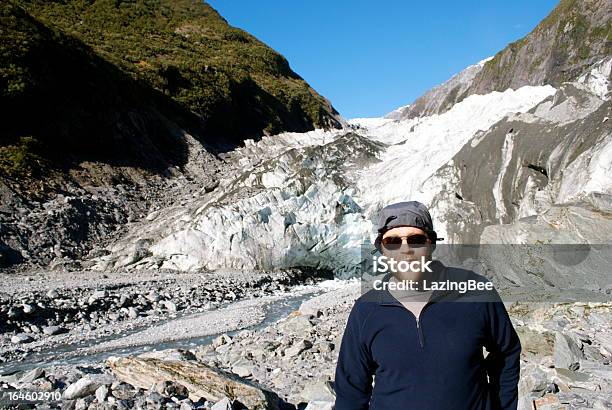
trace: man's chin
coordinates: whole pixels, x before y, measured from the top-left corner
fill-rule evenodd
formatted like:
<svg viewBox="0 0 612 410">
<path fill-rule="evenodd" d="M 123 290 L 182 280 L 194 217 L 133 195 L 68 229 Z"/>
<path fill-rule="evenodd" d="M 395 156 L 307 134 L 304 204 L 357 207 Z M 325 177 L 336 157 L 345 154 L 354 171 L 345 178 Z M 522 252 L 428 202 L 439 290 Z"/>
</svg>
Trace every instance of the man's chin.
<svg viewBox="0 0 612 410">
<path fill-rule="evenodd" d="M 423 277 L 422 273 L 420 272 L 395 272 L 394 275 L 397 280 L 409 281 L 410 280 L 414 281 L 418 281 L 422 279 Z"/>
<path fill-rule="evenodd" d="M 419 262 L 421 261 L 421 257 L 408 257 L 404 258 L 400 257 L 401 258 L 394 258 L 397 262 L 404 261 L 409 263 L 414 261 Z"/>
</svg>

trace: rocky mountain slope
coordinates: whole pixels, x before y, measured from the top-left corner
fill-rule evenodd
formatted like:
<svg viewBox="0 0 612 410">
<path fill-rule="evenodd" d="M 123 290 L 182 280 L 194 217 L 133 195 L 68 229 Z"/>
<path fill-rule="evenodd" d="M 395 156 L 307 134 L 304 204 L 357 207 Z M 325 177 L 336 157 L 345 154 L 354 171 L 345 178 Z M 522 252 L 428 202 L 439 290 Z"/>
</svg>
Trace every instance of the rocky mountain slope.
<svg viewBox="0 0 612 410">
<path fill-rule="evenodd" d="M 65 405 L 78 408 L 143 407 L 225 408 L 245 398 L 218 394 L 239 387 L 251 397 L 253 382 L 303 409 L 330 408 L 334 399 L 331 381 L 344 323 L 362 288 L 361 282 L 334 280 L 323 294 L 304 302 L 298 311 L 256 330 L 254 323 L 263 323 L 265 298 L 280 289 L 279 298 L 285 302 L 301 292 L 286 275 L 255 274 L 251 271 L 311 267 L 318 275 L 355 276 L 363 259 L 361 244 L 372 242 L 379 209 L 394 201 L 419 200 L 430 208 L 436 229 L 451 246 L 438 245 L 437 253 L 459 245 L 484 244 L 467 260 L 493 281 L 509 306 L 508 310 L 522 343 L 519 409 L 610 408 L 612 339 L 610 331 L 612 231 L 612 144 L 609 41 L 597 41 L 598 27 L 609 27 L 610 13 L 603 18 L 597 1 L 564 1 L 527 37 L 490 59 L 473 65 L 413 103 L 384 118 L 351 120 L 344 128 L 283 133 L 244 140 L 245 145 L 216 156 L 203 145 L 202 135 L 184 130 L 180 115 L 167 117 L 186 147 L 179 165 L 163 156 L 161 176 L 150 176 L 142 186 L 128 182 L 142 179 L 139 168 L 95 162 L 81 164 L 83 176 L 95 167 L 111 176 L 101 187 L 73 184 L 61 194 L 33 206 L 13 190 L 0 187 L 2 217 L 0 238 L 11 247 L 0 248 L 5 260 L 19 256 L 63 272 L 1 273 L 0 321 L 8 331 L 0 334 L 0 360 L 32 359 L 37 367 L 0 376 L 5 387 L 62 392 Z M 178 339 L 177 345 L 192 349 L 148 352 L 136 358 L 112 359 L 101 365 L 100 348 L 118 352 L 135 343 L 150 349 Z M 182 114 L 182 102 L 162 90 L 144 109 L 167 114 L 156 101 L 173 102 Z M 61 20 L 64 3 L 46 3 L 39 12 Z M 136 78 L 129 71 L 124 83 L 150 90 L 145 78 Z M 81 39 L 90 36 L 76 19 L 71 34 Z M 219 336 L 194 348 L 192 336 Z M 485 74 L 500 63 L 502 75 Z M 78 248 L 94 237 L 94 249 Z M 44 355 L 41 363 L 28 355 L 34 351 Z M 74 8 L 83 11 L 86 3 L 74 2 Z M 570 24 L 566 21 L 572 16 L 586 16 Z M 151 138 L 151 147 L 164 142 Z M 235 302 L 217 310 L 226 300 Z M 27 150 L 17 158 L 30 158 Z M 62 359 L 79 359 L 64 365 Z"/>
<path fill-rule="evenodd" d="M 405 119 L 445 112 L 454 104 L 473 94 L 485 94 L 494 91 L 503 91 L 509 88 L 516 89 L 526 85 L 538 86 L 548 84 L 556 87 L 566 81 L 571 81 L 588 71 L 588 67 L 607 58 L 611 54 L 612 30 L 610 19 L 612 12 L 612 4 L 606 0 L 561 0 L 554 10 L 525 37 L 510 44 L 494 56 L 468 68 L 442 85 L 435 87 L 408 106 L 393 114 L 395 119 Z"/>
<path fill-rule="evenodd" d="M 220 154 L 241 144 L 244 139 L 286 131 L 300 131 L 341 126 L 341 120 L 329 102 L 292 71 L 285 58 L 249 34 L 231 26 L 208 4 L 186 0 L 145 2 L 97 1 L 50 2 L 27 0 L 1 3 L 2 31 L 0 46 L 3 57 L 0 68 L 1 104 L 4 115 L 0 130 L 0 195 L 2 199 L 0 229 L 0 266 L 34 259 L 44 266 L 55 257 L 73 259 L 87 251 L 91 243 L 105 240 L 127 221 L 141 218 L 141 209 L 164 204 L 177 181 L 194 180 L 194 190 L 214 185 L 215 175 L 224 167 Z"/>
<path fill-rule="evenodd" d="M 109 249 L 107 254 L 84 263 L 93 269 L 137 269 L 166 268 L 184 270 L 213 269 L 228 267 L 243 269 L 308 266 L 335 270 L 338 275 L 352 275 L 361 256 L 359 244 L 373 240 L 373 224 L 378 210 L 388 203 L 403 200 L 418 200 L 430 206 L 439 233 L 452 244 L 491 243 L 610 243 L 611 151 L 609 78 L 612 59 L 608 56 L 600 60 L 601 50 L 596 42 L 593 54 L 572 62 L 583 69 L 563 82 L 557 77 L 544 85 L 530 85 L 530 80 L 512 84 L 514 88 L 480 94 L 470 92 L 479 74 L 492 60 L 480 62 L 449 82 L 455 87 L 442 87 L 429 106 L 442 112 L 410 118 L 353 120 L 350 131 L 317 131 L 305 134 L 283 134 L 249 142 L 226 157 L 236 166 L 213 193 L 186 201 L 166 212 L 154 212 Z M 563 15 L 581 13 L 583 4 L 565 8 L 563 1 L 545 22 Z M 447 97 L 441 106 L 438 100 L 458 86 L 470 94 L 454 105 Z M 502 275 L 509 285 L 532 281 L 525 272 Z M 605 275 L 585 278 L 585 286 L 605 291 Z M 556 275 L 554 267 L 539 275 Z M 529 226 L 533 234 L 524 234 Z"/>
<path fill-rule="evenodd" d="M 612 62 L 609 56 L 601 59 L 602 45 L 594 40 L 591 52 L 567 59 L 578 69 L 564 82 L 548 68 L 542 68 L 537 74 L 550 79 L 550 84 L 530 85 L 530 81 L 513 80 L 512 88 L 480 94 L 471 91 L 483 71 L 495 58 L 477 63 L 429 94 L 428 110 L 441 111 L 409 118 L 358 120 L 343 129 L 280 134 L 246 141 L 244 146 L 226 154 L 215 183 L 197 172 L 205 153 L 186 163 L 191 164 L 193 184 L 186 180 L 178 182 L 169 202 L 142 211 L 126 228 L 79 262 L 83 268 L 135 270 L 160 268 L 196 271 L 202 269 L 266 269 L 306 266 L 333 270 L 340 275 L 352 275 L 361 257 L 359 245 L 372 240 L 373 222 L 379 209 L 390 202 L 413 199 L 426 203 L 432 210 L 439 234 L 454 244 L 497 242 L 490 236 L 499 224 L 524 223 L 524 218 L 546 221 L 546 212 L 556 213 L 560 207 L 576 206 L 588 213 L 589 225 L 596 227 L 587 234 L 571 227 L 571 219 L 564 222 L 570 233 L 560 233 L 560 221 L 547 233 L 539 231 L 536 241 L 612 242 L 608 233 L 611 189 L 610 172 L 609 79 Z M 557 27 L 570 16 L 583 15 L 585 4 L 563 2 L 523 42 L 528 45 L 546 27 Z M 597 27 L 610 25 L 596 14 L 588 22 L 587 32 L 599 32 Z M 49 257 L 59 264 L 74 260 L 60 251 Z M 466 95 L 458 103 L 448 98 L 458 86 Z M 525 237 L 517 234 L 503 237 L 503 243 L 521 242 Z M 554 42 L 541 42 L 543 52 L 550 53 L 559 45 Z M 505 69 L 513 73 L 517 68 L 508 62 Z M 530 54 L 535 60 L 542 54 Z M 544 230 L 547 222 L 538 222 Z"/>
</svg>

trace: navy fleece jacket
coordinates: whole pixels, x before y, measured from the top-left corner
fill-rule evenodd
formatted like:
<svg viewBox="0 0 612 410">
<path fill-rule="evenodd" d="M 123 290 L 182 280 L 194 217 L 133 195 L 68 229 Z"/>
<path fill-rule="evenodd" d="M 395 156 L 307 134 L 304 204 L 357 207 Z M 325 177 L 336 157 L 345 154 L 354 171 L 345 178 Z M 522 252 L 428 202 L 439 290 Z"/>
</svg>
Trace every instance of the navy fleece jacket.
<svg viewBox="0 0 612 410">
<path fill-rule="evenodd" d="M 374 409 L 378 410 L 419 409 L 509 410 L 517 408 L 521 345 L 504 305 L 496 291 L 466 292 L 436 290 L 420 314 L 419 320 L 387 291 L 373 289 L 357 299 L 350 313 L 341 345 L 335 374 L 336 410 Z M 487 283 L 486 278 L 472 271 L 442 266 L 444 273 L 442 277 L 453 281 L 474 280 Z M 489 353 L 485 360 L 483 353 L 483 346 Z"/>
</svg>

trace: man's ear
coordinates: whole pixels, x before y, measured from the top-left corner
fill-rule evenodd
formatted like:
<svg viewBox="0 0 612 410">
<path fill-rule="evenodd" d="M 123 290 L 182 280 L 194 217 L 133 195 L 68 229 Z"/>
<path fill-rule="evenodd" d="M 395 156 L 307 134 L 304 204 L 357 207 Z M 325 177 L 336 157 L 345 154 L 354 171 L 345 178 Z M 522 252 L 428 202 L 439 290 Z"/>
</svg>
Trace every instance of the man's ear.
<svg viewBox="0 0 612 410">
<path fill-rule="evenodd" d="M 431 231 L 429 234 L 429 238 L 431 242 L 431 253 L 432 255 L 436 248 L 437 239 L 437 235 L 436 231 Z"/>
<path fill-rule="evenodd" d="M 382 249 L 381 245 L 382 239 L 383 234 L 379 234 L 375 240 L 374 245 L 377 251 L 381 254 L 382 254 Z"/>
</svg>

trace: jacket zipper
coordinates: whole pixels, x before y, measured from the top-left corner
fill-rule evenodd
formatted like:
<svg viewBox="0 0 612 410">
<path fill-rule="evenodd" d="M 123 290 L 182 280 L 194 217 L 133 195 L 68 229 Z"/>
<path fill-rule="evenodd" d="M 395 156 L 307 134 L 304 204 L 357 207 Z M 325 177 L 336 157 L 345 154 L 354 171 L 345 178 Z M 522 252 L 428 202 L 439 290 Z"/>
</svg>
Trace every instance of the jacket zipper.
<svg viewBox="0 0 612 410">
<path fill-rule="evenodd" d="M 428 301 L 424 306 L 421 311 L 419 317 L 415 316 L 413 312 L 406 308 L 400 303 L 396 306 L 400 307 L 408 312 L 414 317 L 415 317 L 416 325 L 416 331 L 418 339 L 419 344 L 421 348 L 424 348 L 424 338 L 420 325 L 420 317 L 425 309 L 430 303 L 432 301 Z"/>
<path fill-rule="evenodd" d="M 416 321 L 416 326 L 419 343 L 422 349 L 423 347 L 424 349 L 424 341 L 423 336 L 419 323 L 419 319 L 417 316 Z"/>
</svg>

